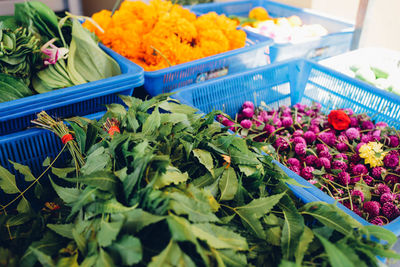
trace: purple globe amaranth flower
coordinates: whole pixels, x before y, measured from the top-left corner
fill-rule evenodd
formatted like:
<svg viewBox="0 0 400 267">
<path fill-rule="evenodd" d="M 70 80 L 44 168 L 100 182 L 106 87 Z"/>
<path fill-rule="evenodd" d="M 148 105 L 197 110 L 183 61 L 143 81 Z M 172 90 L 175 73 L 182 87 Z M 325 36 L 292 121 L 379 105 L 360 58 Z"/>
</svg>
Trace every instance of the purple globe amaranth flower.
<svg viewBox="0 0 400 267">
<path fill-rule="evenodd" d="M 277 128 L 281 128 L 282 126 L 282 121 L 278 118 L 273 118 L 273 123 Z"/>
<path fill-rule="evenodd" d="M 387 170 L 384 168 L 379 166 L 377 167 L 372 168 L 371 175 L 375 178 L 377 179 L 382 178 L 382 174 Z"/>
<path fill-rule="evenodd" d="M 260 110 L 259 116 L 261 116 L 263 121 L 265 122 L 269 122 L 268 121 L 270 118 L 270 116 L 269 116 L 267 111 L 262 110 L 261 112 Z"/>
<path fill-rule="evenodd" d="M 350 182 L 350 174 L 345 171 L 343 171 L 339 173 L 337 177 L 339 183 L 345 186 L 349 184 Z"/>
<path fill-rule="evenodd" d="M 379 217 L 375 217 L 371 219 L 370 222 L 372 224 L 381 226 L 385 224 L 384 223 L 383 220 Z"/>
<path fill-rule="evenodd" d="M 373 122 L 368 120 L 369 121 L 363 121 L 361 125 L 361 128 L 365 130 L 370 130 L 375 128 L 375 127 Z"/>
<path fill-rule="evenodd" d="M 349 140 L 348 139 L 347 134 L 346 136 L 345 132 L 342 132 L 338 137 L 338 139 L 337 137 L 338 142 L 344 143 L 348 143 Z"/>
<path fill-rule="evenodd" d="M 296 174 L 300 175 L 301 174 L 301 170 L 299 166 L 289 166 L 289 169 L 296 173 Z"/>
<path fill-rule="evenodd" d="M 372 132 L 372 136 L 377 140 L 379 141 L 380 139 L 382 131 L 379 129 L 376 130 Z M 379 140 L 377 139 L 378 137 L 379 139 Z"/>
<path fill-rule="evenodd" d="M 316 164 L 317 158 L 315 155 L 309 155 L 304 159 L 304 163 L 305 162 L 307 166 L 314 166 Z"/>
<path fill-rule="evenodd" d="M 351 193 L 352 196 L 358 197 L 361 201 L 362 202 L 364 202 L 364 193 L 362 191 L 358 190 L 353 190 Z"/>
<path fill-rule="evenodd" d="M 317 168 L 321 168 L 323 167 L 327 170 L 331 169 L 331 163 L 329 159 L 325 157 L 321 157 L 317 159 L 315 163 Z"/>
<path fill-rule="evenodd" d="M 322 106 L 320 103 L 316 102 L 314 102 L 311 107 L 314 111 L 318 111 L 317 112 L 321 110 Z"/>
<path fill-rule="evenodd" d="M 387 218 L 391 220 L 397 218 L 400 214 L 400 212 L 397 206 L 390 202 L 385 202 L 387 203 L 384 203 L 381 210 L 382 210 L 382 214 L 387 217 Z"/>
<path fill-rule="evenodd" d="M 243 128 L 248 129 L 250 129 L 252 125 L 252 121 L 250 120 L 245 119 L 241 121 L 240 124 Z"/>
<path fill-rule="evenodd" d="M 272 125 L 267 124 L 265 125 L 263 130 L 267 133 L 268 136 L 275 132 L 276 130 L 274 126 Z"/>
<path fill-rule="evenodd" d="M 312 173 L 314 170 L 314 168 L 310 166 L 308 166 L 304 167 L 301 171 L 301 176 L 307 180 L 309 180 L 313 178 L 313 174 Z"/>
<path fill-rule="evenodd" d="M 292 126 L 293 124 L 293 119 L 290 117 L 283 117 L 281 121 L 282 121 L 282 125 L 283 127 L 288 128 Z"/>
<path fill-rule="evenodd" d="M 350 108 L 345 108 L 343 109 L 347 114 L 348 116 L 352 116 L 354 113 L 352 109 Z"/>
<path fill-rule="evenodd" d="M 307 110 L 305 113 L 306 116 L 313 117 L 315 115 L 315 111 L 314 111 L 310 109 L 311 110 Z"/>
<path fill-rule="evenodd" d="M 295 149 L 294 149 L 296 154 L 301 155 L 299 156 L 304 156 L 306 153 L 307 146 L 306 145 L 302 143 L 299 143 L 295 145 Z"/>
<path fill-rule="evenodd" d="M 384 180 L 386 184 L 390 184 L 395 185 L 397 183 L 399 183 L 400 179 L 400 177 L 399 177 L 395 175 L 389 174 L 390 175 L 386 175 L 384 179 Z"/>
<path fill-rule="evenodd" d="M 276 149 L 283 150 L 287 150 L 285 149 L 289 148 L 289 143 L 284 138 L 280 137 L 276 139 L 275 144 Z"/>
<path fill-rule="evenodd" d="M 330 174 L 325 174 L 322 176 L 326 179 L 331 180 L 329 181 L 334 181 L 335 180 L 333 176 Z"/>
<path fill-rule="evenodd" d="M 330 151 L 322 151 L 318 154 L 319 158 L 324 157 L 330 159 L 328 160 L 332 160 L 332 155 L 328 152 Z"/>
<path fill-rule="evenodd" d="M 353 154 L 350 158 L 350 162 L 354 164 L 356 164 L 360 162 L 361 160 L 361 159 L 359 155 L 360 154 Z"/>
<path fill-rule="evenodd" d="M 353 166 L 351 172 L 354 175 L 366 175 L 368 172 L 368 170 L 365 165 L 361 164 L 356 164 L 358 165 Z"/>
<path fill-rule="evenodd" d="M 390 188 L 386 185 L 382 183 L 380 183 L 376 185 L 375 194 L 381 195 L 385 193 L 391 193 L 391 192 Z"/>
<path fill-rule="evenodd" d="M 300 167 L 300 161 L 296 158 L 290 158 L 287 160 L 287 164 L 290 166 L 295 166 Z"/>
<path fill-rule="evenodd" d="M 253 110 L 254 110 L 254 104 L 250 101 L 245 101 L 242 106 L 243 109 L 249 108 Z"/>
<path fill-rule="evenodd" d="M 303 130 L 297 129 L 299 130 L 294 131 L 292 135 L 294 138 L 297 137 L 302 137 L 304 133 Z"/>
<path fill-rule="evenodd" d="M 250 118 L 252 118 L 254 114 L 254 109 L 248 108 L 244 108 L 242 111 L 242 113 L 245 117 Z"/>
<path fill-rule="evenodd" d="M 368 134 L 363 134 L 361 138 L 361 142 L 364 143 L 368 143 L 374 141 L 374 139 L 372 135 Z"/>
<path fill-rule="evenodd" d="M 351 202 L 346 202 L 342 203 L 344 206 L 351 210 L 355 213 L 361 217 L 362 217 L 362 213 L 356 205 L 351 206 L 350 203 Z"/>
<path fill-rule="evenodd" d="M 376 128 L 384 129 L 384 128 L 388 127 L 388 124 L 384 122 L 377 122 L 375 125 Z"/>
<path fill-rule="evenodd" d="M 314 132 L 316 134 L 318 134 L 320 131 L 320 129 L 318 125 L 311 125 L 308 130 Z"/>
<path fill-rule="evenodd" d="M 364 203 L 363 207 L 364 211 L 368 213 L 369 214 L 369 218 L 372 218 L 378 216 L 380 212 L 381 206 L 379 202 L 375 201 L 368 201 Z"/>
<path fill-rule="evenodd" d="M 292 142 L 295 144 L 295 145 L 300 143 L 306 145 L 306 140 L 304 138 L 300 137 L 295 137 Z"/>
<path fill-rule="evenodd" d="M 344 152 L 348 150 L 348 145 L 345 143 L 337 143 L 336 145 L 336 149 L 340 152 Z"/>
<path fill-rule="evenodd" d="M 383 160 L 384 165 L 389 168 L 395 168 L 399 163 L 399 156 L 395 153 L 388 153 Z"/>
<path fill-rule="evenodd" d="M 336 138 L 334 134 L 330 132 L 323 132 L 318 135 L 318 137 L 321 141 L 329 146 L 333 146 L 336 142 Z"/>
<path fill-rule="evenodd" d="M 380 202 L 382 205 L 387 202 L 393 202 L 395 199 L 395 195 L 394 195 L 391 193 L 385 193 L 383 194 L 382 194 L 380 198 Z"/>
<path fill-rule="evenodd" d="M 367 175 L 368 176 L 363 177 L 364 182 L 368 185 L 371 186 L 374 180 L 371 176 Z"/>
<path fill-rule="evenodd" d="M 361 142 L 358 144 L 357 143 L 356 150 L 358 153 L 359 151 L 359 150 L 362 146 L 366 144 L 367 143 Z"/>
<path fill-rule="evenodd" d="M 350 117 L 350 126 L 353 127 L 358 127 L 359 125 L 358 119 L 355 117 Z"/>
<path fill-rule="evenodd" d="M 395 147 L 399 146 L 399 138 L 397 136 L 393 135 L 392 135 L 390 136 L 389 137 L 389 144 L 391 147 Z"/>
<path fill-rule="evenodd" d="M 321 118 L 317 117 L 312 119 L 311 118 L 310 125 L 319 125 L 321 122 L 322 121 Z"/>
<path fill-rule="evenodd" d="M 343 161 L 339 160 L 334 160 L 336 161 L 333 161 L 331 168 L 334 169 L 339 169 L 343 171 L 346 171 L 348 169 L 348 165 Z"/>
<path fill-rule="evenodd" d="M 327 148 L 324 144 L 318 144 L 316 145 L 317 153 L 321 153 L 319 152 L 324 151 L 329 152 L 328 146 Z"/>
<path fill-rule="evenodd" d="M 335 156 L 334 158 L 336 159 L 343 160 L 348 160 L 348 156 L 347 155 L 343 153 L 340 153 L 336 155 Z"/>
<path fill-rule="evenodd" d="M 349 184 L 355 185 L 353 184 L 355 184 L 361 180 L 361 176 L 354 176 L 350 178 L 350 180 Z"/>
<path fill-rule="evenodd" d="M 354 140 L 359 139 L 361 134 L 360 135 L 360 131 L 353 127 L 349 128 L 345 131 L 345 133 L 349 140 Z"/>
<path fill-rule="evenodd" d="M 306 131 L 304 134 L 304 138 L 307 143 L 308 144 L 312 144 L 317 138 L 316 134 L 312 131 Z"/>
<path fill-rule="evenodd" d="M 293 107 L 298 109 L 299 112 L 304 112 L 304 111 L 307 107 L 307 105 L 298 103 L 293 106 Z"/>
</svg>

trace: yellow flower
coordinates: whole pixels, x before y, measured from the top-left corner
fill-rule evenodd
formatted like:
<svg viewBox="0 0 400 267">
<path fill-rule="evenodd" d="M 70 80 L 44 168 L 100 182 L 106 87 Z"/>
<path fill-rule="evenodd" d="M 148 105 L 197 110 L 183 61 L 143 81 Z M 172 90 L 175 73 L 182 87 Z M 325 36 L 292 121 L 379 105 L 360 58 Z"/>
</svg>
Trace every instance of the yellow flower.
<svg viewBox="0 0 400 267">
<path fill-rule="evenodd" d="M 376 142 L 370 142 L 360 147 L 359 151 L 360 155 L 360 157 L 364 159 L 365 163 L 370 165 L 370 167 L 375 167 L 384 165 L 383 164 L 383 160 L 384 158 L 387 153 L 383 152 L 382 148 L 383 144 Z"/>
</svg>

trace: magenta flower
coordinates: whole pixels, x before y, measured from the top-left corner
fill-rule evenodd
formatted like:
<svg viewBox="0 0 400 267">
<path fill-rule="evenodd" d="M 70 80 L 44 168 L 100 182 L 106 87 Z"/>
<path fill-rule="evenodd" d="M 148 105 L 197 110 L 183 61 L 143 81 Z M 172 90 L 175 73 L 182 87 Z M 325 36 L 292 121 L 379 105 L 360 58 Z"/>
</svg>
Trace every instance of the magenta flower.
<svg viewBox="0 0 400 267">
<path fill-rule="evenodd" d="M 322 176 L 326 179 L 331 180 L 329 181 L 334 181 L 335 180 L 333 176 L 329 174 L 325 174 Z"/>
<path fill-rule="evenodd" d="M 368 143 L 374 141 L 374 139 L 372 135 L 368 134 L 363 134 L 361 138 L 361 142 L 364 143 Z"/>
<path fill-rule="evenodd" d="M 356 150 L 358 153 L 359 151 L 359 150 L 362 146 L 366 144 L 367 143 L 361 142 L 358 144 L 357 143 Z"/>
<path fill-rule="evenodd" d="M 355 185 L 353 184 L 355 184 L 361 180 L 361 176 L 353 176 L 355 177 L 351 177 L 350 180 L 349 184 Z"/>
<path fill-rule="evenodd" d="M 399 163 L 399 157 L 397 153 L 391 153 L 394 151 L 391 151 L 391 152 L 387 154 L 383 160 L 384 165 L 389 168 L 395 168 Z"/>
<path fill-rule="evenodd" d="M 281 121 L 282 121 L 282 126 L 286 128 L 287 128 L 291 127 L 293 123 L 293 119 L 290 117 L 283 117 Z"/>
<path fill-rule="evenodd" d="M 315 163 L 317 168 L 319 168 L 323 167 L 327 170 L 329 170 L 331 167 L 331 163 L 329 159 L 325 157 L 319 157 L 321 158 L 317 159 Z"/>
<path fill-rule="evenodd" d="M 243 109 L 249 108 L 253 110 L 254 110 L 254 104 L 250 101 L 245 101 L 242 106 Z"/>
<path fill-rule="evenodd" d="M 399 183 L 400 179 L 400 177 L 399 177 L 395 175 L 389 174 L 390 175 L 386 175 L 384 179 L 385 183 L 395 185 L 397 183 Z"/>
<path fill-rule="evenodd" d="M 395 201 L 395 196 L 393 194 L 389 193 L 386 193 L 382 194 L 380 198 L 380 202 L 382 205 L 387 202 L 393 202 L 394 199 Z"/>
<path fill-rule="evenodd" d="M 318 154 L 319 158 L 324 157 L 329 159 L 330 160 L 332 159 L 332 155 L 328 152 L 330 151 L 322 151 Z"/>
<path fill-rule="evenodd" d="M 305 113 L 306 116 L 310 116 L 311 117 L 315 115 L 315 112 L 312 110 L 307 110 Z"/>
<path fill-rule="evenodd" d="M 371 186 L 373 182 L 373 178 L 371 176 L 367 175 L 368 176 L 363 177 L 364 182 L 368 185 Z"/>
<path fill-rule="evenodd" d="M 300 167 L 298 166 L 289 166 L 289 169 L 296 173 L 296 174 L 300 175 L 301 173 Z"/>
<path fill-rule="evenodd" d="M 311 125 L 308 130 L 314 132 L 316 134 L 318 134 L 320 131 L 320 129 L 318 125 Z"/>
<path fill-rule="evenodd" d="M 306 145 L 306 140 L 303 139 L 305 138 L 299 137 L 295 137 L 292 142 L 295 144 L 297 144 L 301 143 L 305 145 Z"/>
<path fill-rule="evenodd" d="M 332 169 L 339 169 L 343 171 L 346 171 L 348 167 L 348 166 L 344 161 L 338 160 L 334 160 L 336 161 L 333 161 L 332 165 Z"/>
<path fill-rule="evenodd" d="M 339 183 L 345 186 L 349 184 L 350 182 L 350 177 L 349 173 L 345 172 L 347 171 L 343 171 L 339 173 L 337 177 Z"/>
<path fill-rule="evenodd" d="M 368 201 L 364 203 L 363 207 L 364 211 L 368 213 L 369 214 L 369 218 L 371 218 L 375 217 L 379 215 L 381 206 L 379 202 L 375 201 Z"/>
<path fill-rule="evenodd" d="M 341 152 L 344 152 L 348 150 L 348 145 L 344 143 L 337 143 L 336 145 L 336 149 Z"/>
<path fill-rule="evenodd" d="M 295 131 L 294 132 L 292 135 L 294 137 L 299 137 L 303 136 L 304 132 L 301 130 L 299 129 Z"/>
<path fill-rule="evenodd" d="M 302 143 L 299 143 L 295 145 L 295 149 L 294 149 L 296 154 L 301 155 L 299 156 L 304 156 L 306 153 L 307 146 L 306 145 Z"/>
<path fill-rule="evenodd" d="M 350 126 L 353 127 L 358 127 L 359 125 L 358 119 L 355 117 L 350 117 Z"/>
<path fill-rule="evenodd" d="M 275 141 L 275 147 L 280 150 L 287 150 L 285 149 L 289 148 L 289 144 L 284 138 L 280 137 Z"/>
<path fill-rule="evenodd" d="M 378 167 L 380 166 L 372 168 L 371 174 L 374 178 L 378 179 L 382 177 L 382 172 L 383 172 L 387 171 L 382 167 Z"/>
<path fill-rule="evenodd" d="M 242 113 L 245 117 L 250 118 L 252 118 L 254 114 L 254 110 L 250 108 L 244 108 L 242 111 Z"/>
<path fill-rule="evenodd" d="M 361 138 L 360 137 L 360 131 L 353 127 L 349 128 L 345 131 L 345 133 L 349 140 L 353 140 Z"/>
<path fill-rule="evenodd" d="M 312 173 L 314 170 L 314 168 L 310 166 L 308 166 L 304 167 L 301 171 L 301 176 L 307 180 L 309 180 L 313 178 L 313 174 Z"/>
<path fill-rule="evenodd" d="M 390 188 L 386 185 L 382 183 L 380 183 L 376 185 L 375 193 L 381 195 L 385 193 L 391 193 L 391 192 Z"/>
<path fill-rule="evenodd" d="M 329 146 L 333 146 L 336 142 L 336 137 L 333 133 L 329 132 L 322 132 L 324 133 L 320 133 L 318 136 L 322 141 L 323 142 Z"/>
<path fill-rule="evenodd" d="M 360 162 L 361 160 L 360 156 L 358 155 L 360 154 L 353 154 L 350 158 L 350 162 L 356 164 Z"/>
<path fill-rule="evenodd" d="M 362 129 L 367 130 L 374 129 L 375 127 L 373 122 L 368 120 L 369 121 L 366 121 L 362 122 L 361 127 Z"/>
<path fill-rule="evenodd" d="M 373 139 L 377 141 L 380 141 L 381 139 L 381 130 L 375 130 L 372 134 Z"/>
<path fill-rule="evenodd" d="M 360 198 L 361 202 L 364 202 L 364 195 L 362 191 L 358 190 L 353 190 L 351 193 L 351 195 L 356 197 Z"/>
<path fill-rule="evenodd" d="M 348 160 L 348 159 L 347 155 L 343 153 L 338 153 L 340 154 L 335 155 L 335 159 L 344 160 Z"/>
<path fill-rule="evenodd" d="M 305 108 L 306 110 L 307 105 L 298 103 L 293 106 L 293 107 L 298 109 L 299 112 L 304 112 Z"/>
<path fill-rule="evenodd" d="M 321 153 L 319 152 L 323 151 L 329 152 L 329 149 L 323 144 L 318 144 L 316 145 L 317 153 Z"/>
<path fill-rule="evenodd" d="M 67 59 L 69 50 L 66 48 L 59 48 L 57 47 L 53 44 L 56 40 L 56 38 L 53 38 L 42 46 L 40 51 L 49 57 L 43 60 L 45 65 L 56 64 L 56 62 L 60 59 Z"/>
<path fill-rule="evenodd" d="M 275 132 L 275 130 L 276 130 L 274 126 L 267 124 L 266 124 L 263 130 L 267 133 L 268 136 Z"/>
<path fill-rule="evenodd" d="M 247 119 L 243 120 L 240 122 L 240 124 L 241 126 L 246 129 L 250 129 L 252 125 L 252 121 Z"/>
<path fill-rule="evenodd" d="M 388 125 L 388 124 L 384 122 L 377 122 L 375 125 L 375 127 L 382 129 L 383 129 L 389 126 Z"/>
<path fill-rule="evenodd" d="M 321 122 L 322 121 L 321 118 L 316 117 L 318 118 L 314 118 L 310 121 L 310 125 L 319 125 Z"/>
<path fill-rule="evenodd" d="M 317 112 L 321 110 L 322 106 L 320 103 L 314 102 L 311 107 L 314 111 L 318 111 Z"/>
<path fill-rule="evenodd" d="M 399 146 L 399 138 L 397 136 L 393 135 L 392 135 L 390 136 L 389 137 L 389 144 L 391 147 L 395 147 Z"/>
<path fill-rule="evenodd" d="M 382 214 L 387 217 L 387 218 L 391 220 L 397 218 L 400 214 L 400 212 L 397 206 L 390 202 L 385 202 L 387 203 L 384 203 L 381 210 L 382 210 Z"/>
<path fill-rule="evenodd" d="M 278 118 L 273 118 L 273 124 L 278 128 L 282 127 L 282 121 Z"/>
<path fill-rule="evenodd" d="M 315 155 L 310 155 L 306 156 L 306 157 L 304 161 L 305 162 L 307 166 L 314 166 L 316 164 L 317 158 Z"/>
<path fill-rule="evenodd" d="M 364 166 L 366 165 L 360 164 L 356 164 L 358 165 L 353 166 L 351 171 L 353 175 L 364 175 L 368 173 L 368 169 Z"/>
<path fill-rule="evenodd" d="M 348 116 L 352 116 L 354 113 L 352 109 L 350 108 L 344 108 L 346 109 L 342 109 L 347 113 Z"/>
<path fill-rule="evenodd" d="M 307 143 L 308 144 L 312 144 L 317 138 L 316 134 L 312 131 L 306 131 L 304 134 L 304 138 Z"/>
<path fill-rule="evenodd" d="M 294 158 L 290 158 L 287 160 L 287 164 L 290 166 L 295 166 L 300 167 L 300 161 L 298 159 Z"/>
<path fill-rule="evenodd" d="M 381 226 L 385 224 L 384 223 L 383 220 L 379 217 L 374 217 L 374 219 L 373 217 L 371 221 L 370 219 L 370 223 L 372 224 Z"/>
</svg>

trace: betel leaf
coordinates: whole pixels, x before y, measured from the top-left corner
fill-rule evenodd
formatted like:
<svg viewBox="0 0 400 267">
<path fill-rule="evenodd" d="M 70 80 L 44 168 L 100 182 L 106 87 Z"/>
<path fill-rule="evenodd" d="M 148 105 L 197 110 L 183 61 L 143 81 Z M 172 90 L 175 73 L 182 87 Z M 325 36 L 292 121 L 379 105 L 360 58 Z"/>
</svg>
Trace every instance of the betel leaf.
<svg viewBox="0 0 400 267">
<path fill-rule="evenodd" d="M 97 239 L 100 246 L 105 247 L 109 246 L 116 239 L 123 224 L 123 221 L 107 222 L 103 220 L 101 220 L 100 227 L 100 231 L 98 232 Z"/>
<path fill-rule="evenodd" d="M 328 240 L 316 233 L 315 234 L 315 235 L 321 242 L 328 256 L 331 266 L 340 267 L 348 267 L 355 266 L 347 257 L 344 253 Z"/>
<path fill-rule="evenodd" d="M 194 267 L 196 266 L 189 256 L 187 255 L 182 251 L 177 243 L 171 240 L 167 247 L 158 255 L 152 258 L 152 260 L 148 266 L 151 267 L 167 266 L 184 267 Z"/>
<path fill-rule="evenodd" d="M 172 184 L 178 185 L 176 184 L 182 183 L 188 180 L 189 177 L 187 173 L 181 173 L 181 171 L 177 168 L 170 165 L 167 168 L 166 172 L 162 173 L 157 177 L 156 176 L 156 180 L 153 185 L 155 189 L 159 189 L 169 185 Z"/>
<path fill-rule="evenodd" d="M 250 203 L 244 206 L 237 207 L 234 209 L 238 210 L 242 210 L 245 211 L 249 213 L 253 213 L 256 218 L 260 218 L 272 210 L 272 209 L 280 200 L 286 193 L 287 192 L 283 192 L 283 193 L 270 196 L 271 197 L 265 197 L 252 200 Z"/>
<path fill-rule="evenodd" d="M 47 224 L 47 227 L 52 230 L 56 233 L 64 237 L 71 239 L 73 239 L 72 231 L 73 227 L 73 224 Z"/>
<path fill-rule="evenodd" d="M 291 260 L 293 259 L 299 245 L 301 236 L 303 235 L 304 229 L 304 219 L 297 210 L 294 204 L 290 198 L 286 194 L 281 200 L 279 204 L 284 214 L 285 222 L 282 230 L 281 245 L 282 254 L 284 259 Z"/>
<path fill-rule="evenodd" d="M 213 167 L 214 169 L 213 159 L 211 153 L 205 150 L 199 149 L 193 149 L 192 151 L 194 155 L 205 168 L 212 174 L 213 174 Z"/>
<path fill-rule="evenodd" d="M 119 254 L 122 260 L 123 265 L 131 266 L 131 265 L 139 263 L 142 259 L 142 248 L 140 240 L 137 238 L 129 235 L 125 235 L 119 240 L 118 240 L 112 244 L 109 248 L 110 250 L 115 252 Z"/>
<path fill-rule="evenodd" d="M 0 188 L 7 194 L 15 194 L 20 192 L 20 191 L 16 184 L 15 177 L 15 176 L 11 174 L 8 170 L 1 166 L 0 167 Z"/>
<path fill-rule="evenodd" d="M 238 189 L 238 181 L 235 170 L 231 167 L 228 167 L 223 173 L 221 178 L 219 182 L 220 196 L 220 200 L 232 200 L 234 197 Z"/>
</svg>

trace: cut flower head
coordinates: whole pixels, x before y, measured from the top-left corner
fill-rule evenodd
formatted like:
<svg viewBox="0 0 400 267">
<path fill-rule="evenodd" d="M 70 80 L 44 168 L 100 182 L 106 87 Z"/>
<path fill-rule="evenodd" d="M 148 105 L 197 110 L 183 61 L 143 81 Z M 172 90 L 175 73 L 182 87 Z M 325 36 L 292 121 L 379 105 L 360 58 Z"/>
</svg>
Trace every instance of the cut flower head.
<svg viewBox="0 0 400 267">
<path fill-rule="evenodd" d="M 53 44 L 56 40 L 56 38 L 53 38 L 42 46 L 40 51 L 49 57 L 44 59 L 44 63 L 45 65 L 56 64 L 56 62 L 60 59 L 66 59 L 68 56 L 69 49 L 63 47 L 61 48 L 58 47 Z"/>
<path fill-rule="evenodd" d="M 361 146 L 359 150 L 360 156 L 362 158 L 365 160 L 365 163 L 370 165 L 370 167 L 374 167 L 383 166 L 383 160 L 386 154 L 382 149 L 383 144 L 376 142 L 370 142 Z"/>
</svg>

